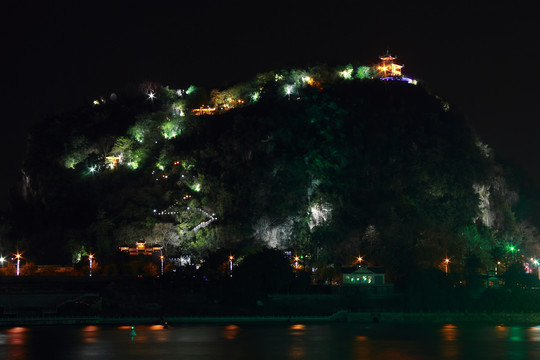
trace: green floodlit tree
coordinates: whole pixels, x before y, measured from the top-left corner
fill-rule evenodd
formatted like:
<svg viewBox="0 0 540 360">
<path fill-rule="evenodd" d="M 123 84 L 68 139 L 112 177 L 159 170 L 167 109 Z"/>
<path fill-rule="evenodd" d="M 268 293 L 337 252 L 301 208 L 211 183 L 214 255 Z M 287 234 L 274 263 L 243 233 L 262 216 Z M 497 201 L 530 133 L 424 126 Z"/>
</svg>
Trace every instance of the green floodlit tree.
<svg viewBox="0 0 540 360">
<path fill-rule="evenodd" d="M 343 78 L 344 79 L 349 80 L 353 78 L 353 73 L 354 69 L 353 65 L 350 64 L 346 66 L 341 70 L 339 72 L 339 76 Z"/>
<path fill-rule="evenodd" d="M 73 138 L 66 150 L 66 154 L 64 157 L 64 164 L 66 168 L 74 169 L 76 165 L 84 161 L 88 156 L 90 154 L 88 140 L 83 136 L 78 136 Z"/>
<path fill-rule="evenodd" d="M 133 146 L 134 142 L 130 139 L 126 137 L 121 137 L 117 138 L 111 151 L 112 156 L 122 156 L 129 151 L 130 151 Z"/>
<path fill-rule="evenodd" d="M 151 131 L 151 129 L 154 125 L 152 120 L 148 117 L 144 117 L 136 122 L 133 126 L 129 128 L 127 132 L 129 136 L 130 136 L 134 139 L 140 143 L 142 143 Z"/>
<path fill-rule="evenodd" d="M 374 72 L 372 67 L 364 66 L 359 66 L 356 71 L 355 78 L 360 79 L 370 79 L 374 77 L 375 76 L 375 72 Z"/>
<path fill-rule="evenodd" d="M 162 134 L 165 139 L 171 139 L 181 134 L 182 130 L 182 120 L 180 116 L 172 116 L 166 118 L 166 122 L 165 120 L 161 125 Z"/>
</svg>

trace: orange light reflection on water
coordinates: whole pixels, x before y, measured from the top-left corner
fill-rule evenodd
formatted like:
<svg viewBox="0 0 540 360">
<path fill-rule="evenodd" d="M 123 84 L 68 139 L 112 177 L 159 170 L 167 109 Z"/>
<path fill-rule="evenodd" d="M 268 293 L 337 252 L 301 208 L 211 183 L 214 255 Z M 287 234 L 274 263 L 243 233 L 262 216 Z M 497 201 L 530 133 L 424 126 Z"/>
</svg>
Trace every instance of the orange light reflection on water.
<svg viewBox="0 0 540 360">
<path fill-rule="evenodd" d="M 459 343 L 456 341 L 458 336 L 459 328 L 452 324 L 446 324 L 440 329 L 440 333 L 444 341 L 441 344 L 441 353 L 444 359 L 457 359 L 459 354 Z"/>
<path fill-rule="evenodd" d="M 540 341 L 540 326 L 535 326 L 528 329 L 527 328 L 527 332 L 530 334 L 529 339 L 533 341 Z"/>
<path fill-rule="evenodd" d="M 356 359 L 375 359 L 376 355 L 374 354 L 373 343 L 367 336 L 361 335 L 355 336 L 354 357 Z"/>
<path fill-rule="evenodd" d="M 303 335 L 306 328 L 306 326 L 302 324 L 294 324 L 289 327 L 290 333 L 290 334 L 295 335 Z"/>
<path fill-rule="evenodd" d="M 15 327 L 7 330 L 8 336 L 8 341 L 7 341 L 9 345 L 25 345 L 25 343 L 27 336 L 28 329 L 23 327 Z"/>
<path fill-rule="evenodd" d="M 228 340 L 232 340 L 236 338 L 240 329 L 237 325 L 231 324 L 226 326 L 225 327 L 223 330 L 223 337 Z"/>
<path fill-rule="evenodd" d="M 289 327 L 290 335 L 298 336 L 302 336 L 295 339 L 291 345 L 288 351 L 288 357 L 292 359 L 305 358 L 306 354 L 306 346 L 303 340 L 303 335 L 305 335 L 306 326 L 303 324 L 294 324 Z"/>
<path fill-rule="evenodd" d="M 509 328 L 505 326 L 499 325 L 495 327 L 495 335 L 496 339 L 501 340 L 506 340 L 508 336 Z"/>
<path fill-rule="evenodd" d="M 28 329 L 23 327 L 13 327 L 15 328 L 8 329 L 7 332 L 8 333 L 12 334 L 17 333 L 23 333 L 28 331 Z"/>
<path fill-rule="evenodd" d="M 98 326 L 90 325 L 85 327 L 81 330 L 83 331 L 86 332 L 94 332 L 99 330 L 100 328 Z"/>
<path fill-rule="evenodd" d="M 305 348 L 304 346 L 296 345 L 292 345 L 288 352 L 289 358 L 294 359 L 301 358 L 301 359 L 305 358 L 306 353 Z"/>
<path fill-rule="evenodd" d="M 97 341 L 97 332 L 100 328 L 97 326 L 90 325 L 85 327 L 82 330 L 82 338 L 85 343 L 92 343 Z"/>
<path fill-rule="evenodd" d="M 26 348 L 29 329 L 22 327 L 14 327 L 6 331 L 7 335 L 7 341 L 8 346 L 7 359 L 14 360 L 23 359 L 27 359 L 27 350 Z"/>
<path fill-rule="evenodd" d="M 457 337 L 458 329 L 455 325 L 449 324 L 447 324 L 442 327 L 440 331 L 441 335 L 442 335 L 444 340 L 447 341 L 455 341 Z"/>
<path fill-rule="evenodd" d="M 302 324 L 295 324 L 290 327 L 291 330 L 305 330 L 306 326 Z"/>
</svg>

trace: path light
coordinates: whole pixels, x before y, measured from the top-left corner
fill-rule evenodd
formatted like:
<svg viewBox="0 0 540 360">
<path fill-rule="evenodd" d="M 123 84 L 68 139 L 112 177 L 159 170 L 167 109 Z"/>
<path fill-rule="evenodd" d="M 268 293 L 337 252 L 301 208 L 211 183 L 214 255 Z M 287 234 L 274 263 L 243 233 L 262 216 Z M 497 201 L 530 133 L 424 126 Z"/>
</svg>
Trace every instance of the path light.
<svg viewBox="0 0 540 360">
<path fill-rule="evenodd" d="M 92 265 L 94 257 L 93 254 L 91 254 L 88 256 L 89 264 L 89 275 L 91 278 L 92 274 Z"/>
<path fill-rule="evenodd" d="M 232 277 L 233 264 L 233 260 L 234 258 L 231 254 L 229 257 L 229 267 L 230 277 Z"/>
<path fill-rule="evenodd" d="M 15 257 L 17 261 L 16 270 L 16 276 L 19 276 L 20 274 L 20 261 L 21 257 L 22 257 L 20 253 L 17 252 L 16 256 L 15 254 Z"/>
<path fill-rule="evenodd" d="M 512 244 L 509 244 L 508 247 L 509 251 L 512 253 L 513 261 L 515 261 L 515 254 L 517 250 L 518 252 L 521 251 Z"/>
<path fill-rule="evenodd" d="M 444 261 L 445 265 L 445 273 L 448 274 L 448 265 L 450 261 L 449 257 L 448 259 L 447 257 Z"/>
</svg>

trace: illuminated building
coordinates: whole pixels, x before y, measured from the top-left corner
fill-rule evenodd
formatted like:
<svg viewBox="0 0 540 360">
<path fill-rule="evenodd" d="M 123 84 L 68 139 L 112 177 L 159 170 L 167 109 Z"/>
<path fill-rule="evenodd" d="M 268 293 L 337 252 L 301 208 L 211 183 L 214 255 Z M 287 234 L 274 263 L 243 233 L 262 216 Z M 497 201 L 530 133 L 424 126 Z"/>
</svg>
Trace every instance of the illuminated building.
<svg viewBox="0 0 540 360">
<path fill-rule="evenodd" d="M 401 69 L 403 68 L 403 65 L 394 64 L 394 60 L 398 57 L 391 56 L 388 51 L 385 55 L 380 57 L 382 62 L 378 65 L 377 69 L 383 78 L 391 76 L 392 77 L 402 77 Z"/>
<path fill-rule="evenodd" d="M 404 77 L 402 73 L 402 69 L 405 65 L 399 65 L 394 63 L 394 60 L 398 57 L 391 56 L 388 51 L 384 56 L 380 56 L 381 62 L 376 68 L 378 73 L 382 80 L 392 80 L 403 81 L 412 84 L 416 84 L 417 81 L 407 77 Z"/>
<path fill-rule="evenodd" d="M 122 163 L 122 156 L 107 156 L 105 159 L 110 169 L 113 169 Z"/>
<path fill-rule="evenodd" d="M 345 267 L 341 269 L 342 271 L 342 285 L 350 289 L 354 288 L 371 298 L 384 298 L 390 296 L 394 290 L 393 284 L 386 284 L 384 268 L 376 267 Z"/>
<path fill-rule="evenodd" d="M 208 107 L 207 108 L 201 107 L 192 110 L 193 115 L 199 116 L 204 115 L 214 115 L 216 110 L 216 108 L 212 108 Z"/>
<path fill-rule="evenodd" d="M 163 246 L 159 245 L 155 244 L 156 245 L 148 245 L 143 241 L 138 241 L 134 246 L 130 246 L 126 245 L 119 247 L 119 250 L 124 253 L 128 253 L 130 255 L 161 255 Z"/>
<path fill-rule="evenodd" d="M 385 274 L 380 270 L 376 272 L 371 269 L 364 267 L 353 269 L 342 269 L 343 277 L 343 285 L 384 285 L 385 279 Z"/>
</svg>

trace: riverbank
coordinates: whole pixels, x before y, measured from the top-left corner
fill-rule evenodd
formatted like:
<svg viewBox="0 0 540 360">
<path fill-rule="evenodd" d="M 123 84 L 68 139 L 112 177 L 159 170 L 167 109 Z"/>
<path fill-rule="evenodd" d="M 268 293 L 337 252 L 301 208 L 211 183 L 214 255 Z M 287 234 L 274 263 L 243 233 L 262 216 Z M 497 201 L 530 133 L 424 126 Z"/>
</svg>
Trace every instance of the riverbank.
<svg viewBox="0 0 540 360">
<path fill-rule="evenodd" d="M 152 317 L 106 317 L 92 316 L 86 317 L 82 316 L 66 317 L 20 317 L 0 318 L 0 327 L 20 326 L 51 325 L 106 325 L 111 326 L 134 325 L 154 325 L 167 323 L 171 325 L 180 324 L 259 324 L 298 323 L 379 323 L 402 324 L 517 324 L 540 325 L 540 313 L 411 313 L 389 312 L 353 312 L 341 311 L 329 316 L 247 316 L 211 317 L 168 317 L 164 318 Z"/>
</svg>

